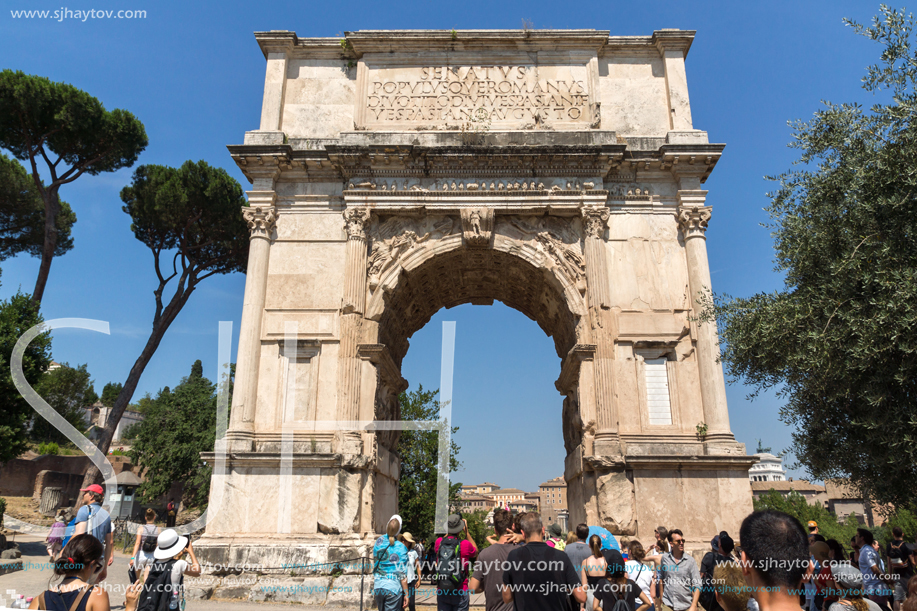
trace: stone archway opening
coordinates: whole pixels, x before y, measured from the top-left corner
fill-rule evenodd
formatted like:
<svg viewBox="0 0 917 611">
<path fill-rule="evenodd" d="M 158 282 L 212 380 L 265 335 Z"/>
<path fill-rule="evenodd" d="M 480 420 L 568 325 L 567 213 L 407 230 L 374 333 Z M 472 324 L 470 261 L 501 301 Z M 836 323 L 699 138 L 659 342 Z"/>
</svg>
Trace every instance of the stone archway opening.
<svg viewBox="0 0 917 611">
<path fill-rule="evenodd" d="M 554 342 L 557 354 L 562 360 L 576 342 L 576 318 L 567 305 L 561 287 L 550 271 L 541 269 L 512 254 L 494 250 L 477 250 L 461 248 L 433 257 L 410 272 L 403 271 L 396 290 L 388 297 L 384 311 L 379 320 L 378 342 L 388 346 L 394 361 L 400 367 L 409 346 L 409 338 L 427 323 L 437 311 L 467 303 L 475 305 L 492 305 L 494 301 L 499 301 L 531 318 Z"/>
</svg>

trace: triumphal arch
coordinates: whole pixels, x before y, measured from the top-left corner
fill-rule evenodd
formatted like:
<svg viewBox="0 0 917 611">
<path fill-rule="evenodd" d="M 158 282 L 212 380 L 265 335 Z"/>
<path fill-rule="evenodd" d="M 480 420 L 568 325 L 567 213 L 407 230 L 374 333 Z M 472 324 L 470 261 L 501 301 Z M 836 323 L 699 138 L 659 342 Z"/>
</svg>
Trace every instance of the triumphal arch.
<svg viewBox="0 0 917 611">
<path fill-rule="evenodd" d="M 715 326 L 700 319 L 698 298 L 711 288 L 705 233 L 712 214 L 703 185 L 725 149 L 693 126 L 684 64 L 694 32 L 662 29 L 649 36 L 614 36 L 599 30 L 521 31 L 360 31 L 337 38 L 300 38 L 285 30 L 255 34 L 267 63 L 260 127 L 228 150 L 252 184 L 245 215 L 252 232 L 225 472 L 214 474 L 212 492 L 223 500 L 198 547 L 215 560 L 286 562 L 341 558 L 366 544 L 396 509 L 399 468 L 397 431 L 309 430 L 308 423 L 399 420 L 398 394 L 409 386 L 400 371 L 411 337 L 439 308 L 499 300 L 533 318 L 552 339 L 559 358 L 557 426 L 563 426 L 570 518 L 646 539 L 656 525 L 679 525 L 695 543 L 737 525 L 750 510 L 749 457 L 731 433 Z"/>
</svg>

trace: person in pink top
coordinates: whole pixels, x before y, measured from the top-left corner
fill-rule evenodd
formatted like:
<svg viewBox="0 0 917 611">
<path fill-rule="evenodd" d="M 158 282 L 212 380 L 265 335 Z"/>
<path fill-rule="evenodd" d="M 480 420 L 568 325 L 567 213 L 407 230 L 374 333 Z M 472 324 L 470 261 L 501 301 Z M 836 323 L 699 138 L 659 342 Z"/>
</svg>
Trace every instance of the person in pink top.
<svg viewBox="0 0 917 611">
<path fill-rule="evenodd" d="M 447 522 L 447 536 L 437 538 L 434 547 L 437 559 L 437 571 L 439 578 L 437 585 L 437 611 L 468 611 L 470 599 L 468 585 L 470 570 L 478 552 L 476 545 L 469 535 L 466 521 L 457 514 L 451 514 Z M 460 570 L 451 570 L 451 567 L 459 568 L 453 560 L 457 550 L 460 563 Z"/>
</svg>

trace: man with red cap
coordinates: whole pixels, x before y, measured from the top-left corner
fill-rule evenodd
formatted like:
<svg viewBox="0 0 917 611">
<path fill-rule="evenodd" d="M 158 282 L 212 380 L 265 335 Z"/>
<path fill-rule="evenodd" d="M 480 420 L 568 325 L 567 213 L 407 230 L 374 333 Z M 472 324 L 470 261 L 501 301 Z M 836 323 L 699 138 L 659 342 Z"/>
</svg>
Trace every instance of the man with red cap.
<svg viewBox="0 0 917 611">
<path fill-rule="evenodd" d="M 77 512 L 74 536 L 86 533 L 91 534 L 101 542 L 105 549 L 105 564 L 98 581 L 103 581 L 107 576 L 107 567 L 113 563 L 113 541 L 112 524 L 110 514 L 101 505 L 104 495 L 104 490 L 100 485 L 94 484 L 80 490 L 83 494 L 83 505 Z"/>
</svg>

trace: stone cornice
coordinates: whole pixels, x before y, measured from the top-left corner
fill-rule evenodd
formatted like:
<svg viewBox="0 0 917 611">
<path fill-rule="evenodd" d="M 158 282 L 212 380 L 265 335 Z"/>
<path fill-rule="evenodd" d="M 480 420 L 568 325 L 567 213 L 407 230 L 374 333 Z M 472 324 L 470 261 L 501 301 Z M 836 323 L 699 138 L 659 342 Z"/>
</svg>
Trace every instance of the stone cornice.
<svg viewBox="0 0 917 611">
<path fill-rule="evenodd" d="M 409 53 L 444 51 L 453 52 L 485 50 L 490 53 L 508 50 L 518 52 L 570 50 L 580 49 L 596 51 L 605 45 L 609 35 L 608 31 L 586 29 L 580 30 L 518 30 L 365 30 L 345 33 L 345 38 L 357 54 L 398 52 Z"/>
<path fill-rule="evenodd" d="M 579 50 L 600 54 L 647 50 L 662 52 L 667 49 L 680 49 L 686 56 L 696 32 L 690 30 L 657 30 L 650 36 L 611 36 L 609 31 L 589 29 L 571 30 L 517 29 L 508 30 L 364 30 L 343 33 L 347 48 L 341 46 L 342 37 L 298 37 L 295 32 L 282 30 L 255 32 L 255 38 L 266 58 L 269 53 L 282 52 L 307 57 L 338 58 L 354 57 L 359 58 L 368 53 L 398 53 L 415 55 L 419 52 L 443 52 L 451 54 L 465 52 L 486 52 L 522 53 L 542 51 Z"/>
<path fill-rule="evenodd" d="M 602 178 L 606 180 L 617 172 L 668 171 L 676 178 L 693 176 L 705 181 L 722 155 L 726 144 L 690 143 L 660 143 L 656 150 L 633 150 L 625 143 L 619 143 L 614 132 L 493 132 L 487 134 L 482 146 L 462 146 L 460 132 L 344 132 L 339 139 L 325 139 L 308 149 L 295 148 L 290 144 L 248 144 L 227 146 L 232 157 L 249 180 L 290 173 L 300 180 L 334 181 L 373 177 L 403 178 L 410 177 L 468 177 L 507 178 L 513 176 Z M 528 138 L 529 146 L 521 145 Z"/>
<path fill-rule="evenodd" d="M 697 31 L 690 30 L 664 29 L 655 31 L 652 37 L 652 44 L 658 48 L 660 53 L 664 55 L 665 51 L 674 50 L 679 51 L 686 57 Z"/>
</svg>

